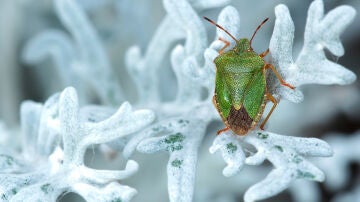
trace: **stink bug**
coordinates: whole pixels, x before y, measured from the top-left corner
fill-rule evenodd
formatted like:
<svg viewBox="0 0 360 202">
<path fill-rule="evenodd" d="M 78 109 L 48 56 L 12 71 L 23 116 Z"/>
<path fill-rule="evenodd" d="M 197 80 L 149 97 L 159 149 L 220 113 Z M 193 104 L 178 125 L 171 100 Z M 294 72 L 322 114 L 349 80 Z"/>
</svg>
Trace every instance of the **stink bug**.
<svg viewBox="0 0 360 202">
<path fill-rule="evenodd" d="M 265 62 L 264 57 L 269 53 L 269 49 L 260 54 L 253 51 L 251 44 L 253 39 L 257 32 L 268 19 L 267 17 L 257 28 L 249 41 L 246 37 L 238 40 L 222 27 L 205 16 L 204 18 L 208 21 L 222 30 L 232 38 L 236 43 L 234 48 L 225 52 L 224 51 L 231 43 L 220 37 L 219 40 L 225 43 L 224 47 L 219 50 L 219 55 L 215 58 L 214 62 L 216 66 L 216 70 L 215 93 L 213 97 L 213 103 L 226 126 L 225 128 L 216 132 L 219 134 L 230 129 L 238 135 L 244 135 L 255 127 L 261 118 L 267 101 L 271 101 L 273 105 L 270 111 L 260 126 L 262 130 L 277 105 L 276 99 L 268 92 L 266 84 L 266 70 L 271 69 L 282 85 L 294 89 L 293 86 L 285 82 L 272 64 Z"/>
</svg>

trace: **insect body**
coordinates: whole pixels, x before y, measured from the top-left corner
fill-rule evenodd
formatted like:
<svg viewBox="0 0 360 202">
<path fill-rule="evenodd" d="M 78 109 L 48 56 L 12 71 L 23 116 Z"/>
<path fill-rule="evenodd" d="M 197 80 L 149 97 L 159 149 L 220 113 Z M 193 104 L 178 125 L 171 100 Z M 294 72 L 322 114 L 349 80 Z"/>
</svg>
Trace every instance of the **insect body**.
<svg viewBox="0 0 360 202">
<path fill-rule="evenodd" d="M 221 38 L 218 38 L 226 44 L 219 52 L 219 56 L 215 58 L 214 62 L 216 66 L 215 94 L 213 97 L 213 102 L 221 117 L 226 126 L 224 129 L 218 131 L 218 134 L 229 129 L 239 135 L 245 135 L 250 130 L 254 129 L 261 118 L 265 105 L 268 100 L 274 103 L 272 108 L 260 127 L 262 129 L 274 110 L 277 104 L 276 100 L 268 91 L 266 85 L 266 70 L 271 69 L 279 80 L 281 84 L 294 90 L 294 87 L 284 81 L 276 70 L 272 64 L 266 62 L 263 58 L 269 53 L 269 49 L 259 55 L 251 48 L 251 43 L 256 33 L 260 28 L 269 18 L 265 19 L 258 27 L 254 33 L 250 41 L 246 38 L 238 39 L 234 38 L 229 32 L 208 18 L 204 18 L 224 31 L 233 39 L 236 41 L 235 47 L 227 52 L 223 52 L 231 43 Z"/>
</svg>

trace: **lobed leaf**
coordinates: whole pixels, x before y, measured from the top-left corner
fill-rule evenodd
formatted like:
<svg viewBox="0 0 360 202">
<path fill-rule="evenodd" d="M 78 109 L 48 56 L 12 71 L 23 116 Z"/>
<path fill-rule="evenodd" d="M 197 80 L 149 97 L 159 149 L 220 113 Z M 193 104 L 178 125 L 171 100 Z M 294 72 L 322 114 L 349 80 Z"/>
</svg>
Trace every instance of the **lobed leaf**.
<svg viewBox="0 0 360 202">
<path fill-rule="evenodd" d="M 239 142 L 239 138 L 238 138 L 232 134 L 228 133 L 224 133 L 218 136 L 217 136 L 209 150 L 212 154 L 218 151 L 220 151 L 222 155 L 222 157 L 225 161 L 227 164 L 223 171 L 223 175 L 226 177 L 230 177 L 235 175 L 236 174 L 241 170 L 244 165 L 245 161 L 245 155 L 242 148 L 241 144 Z"/>
<path fill-rule="evenodd" d="M 216 138 L 210 150 L 211 153 L 220 150 L 224 159 L 228 165 L 222 173 L 226 176 L 231 176 L 237 173 L 245 163 L 249 165 L 258 165 L 262 163 L 266 160 L 273 164 L 274 168 L 263 180 L 250 187 L 246 192 L 244 196 L 244 201 L 256 201 L 266 199 L 279 193 L 289 187 L 292 182 L 298 179 L 303 179 L 315 181 L 324 181 L 324 173 L 303 157 L 308 156 L 320 156 L 324 157 L 332 155 L 332 151 L 329 145 L 323 141 L 313 138 L 304 138 L 284 136 L 264 131 L 256 130 L 244 137 L 238 137 L 231 132 L 225 132 Z M 256 152 L 245 158 L 244 149 L 244 144 L 251 145 L 256 148 Z M 233 152 L 235 147 L 237 153 Z"/>
<path fill-rule="evenodd" d="M 273 34 L 271 39 L 269 48 L 272 55 L 273 62 L 285 80 L 296 87 L 307 84 L 338 84 L 343 85 L 351 83 L 356 79 L 355 74 L 342 66 L 331 61 L 326 58 L 324 48 L 328 48 L 330 52 L 337 56 L 343 55 L 344 51 L 339 38 L 344 29 L 353 21 L 356 12 L 352 7 L 346 6 L 341 6 L 334 9 L 324 16 L 323 5 L 322 0 L 315 0 L 311 5 L 309 9 L 304 38 L 304 45 L 295 62 L 292 56 L 292 50 L 294 34 L 294 26 L 290 16 L 288 8 L 284 5 L 279 5 L 275 8 L 276 20 Z M 280 85 L 275 90 L 276 93 L 293 102 L 300 102 L 304 99 L 301 92 L 297 90 L 293 92 Z"/>
</svg>

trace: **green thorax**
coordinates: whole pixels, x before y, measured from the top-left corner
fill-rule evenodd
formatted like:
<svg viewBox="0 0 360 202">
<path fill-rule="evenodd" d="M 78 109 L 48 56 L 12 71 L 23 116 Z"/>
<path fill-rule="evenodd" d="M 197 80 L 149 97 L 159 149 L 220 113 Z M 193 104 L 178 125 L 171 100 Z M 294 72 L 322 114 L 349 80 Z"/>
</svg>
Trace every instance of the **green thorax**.
<svg viewBox="0 0 360 202">
<path fill-rule="evenodd" d="M 216 85 L 215 89 L 216 97 L 219 109 L 226 120 L 231 106 L 238 110 L 243 105 L 251 118 L 255 119 L 258 113 L 262 110 L 261 106 L 264 101 L 264 96 L 266 84 L 263 70 L 265 62 L 258 54 L 251 49 L 248 39 L 240 39 L 232 50 L 226 52 L 220 55 L 214 60 L 217 69 L 216 74 Z"/>
</svg>

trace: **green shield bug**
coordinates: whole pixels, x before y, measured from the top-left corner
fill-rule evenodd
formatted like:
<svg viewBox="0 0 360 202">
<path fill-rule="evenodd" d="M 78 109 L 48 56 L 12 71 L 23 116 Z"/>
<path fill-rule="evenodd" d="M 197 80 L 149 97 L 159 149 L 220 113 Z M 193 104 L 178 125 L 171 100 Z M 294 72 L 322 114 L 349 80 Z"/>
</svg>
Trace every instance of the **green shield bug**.
<svg viewBox="0 0 360 202">
<path fill-rule="evenodd" d="M 282 85 L 294 89 L 293 86 L 285 82 L 272 64 L 265 62 L 264 57 L 269 53 L 269 49 L 260 54 L 253 51 L 251 44 L 253 39 L 257 32 L 268 19 L 267 17 L 256 29 L 250 40 L 246 38 L 242 38 L 238 40 L 222 27 L 205 16 L 204 18 L 208 21 L 222 30 L 232 38 L 236 43 L 234 48 L 225 52 L 224 51 L 231 43 L 222 38 L 218 39 L 226 44 L 219 50 L 219 54 L 214 61 L 216 68 L 215 93 L 213 97 L 213 103 L 226 126 L 225 128 L 216 132 L 219 134 L 230 129 L 238 135 L 244 135 L 255 127 L 260 120 L 264 110 L 267 101 L 271 101 L 273 105 L 267 116 L 260 126 L 262 130 L 277 105 L 276 99 L 268 92 L 266 84 L 266 70 L 271 69 Z"/>
</svg>

